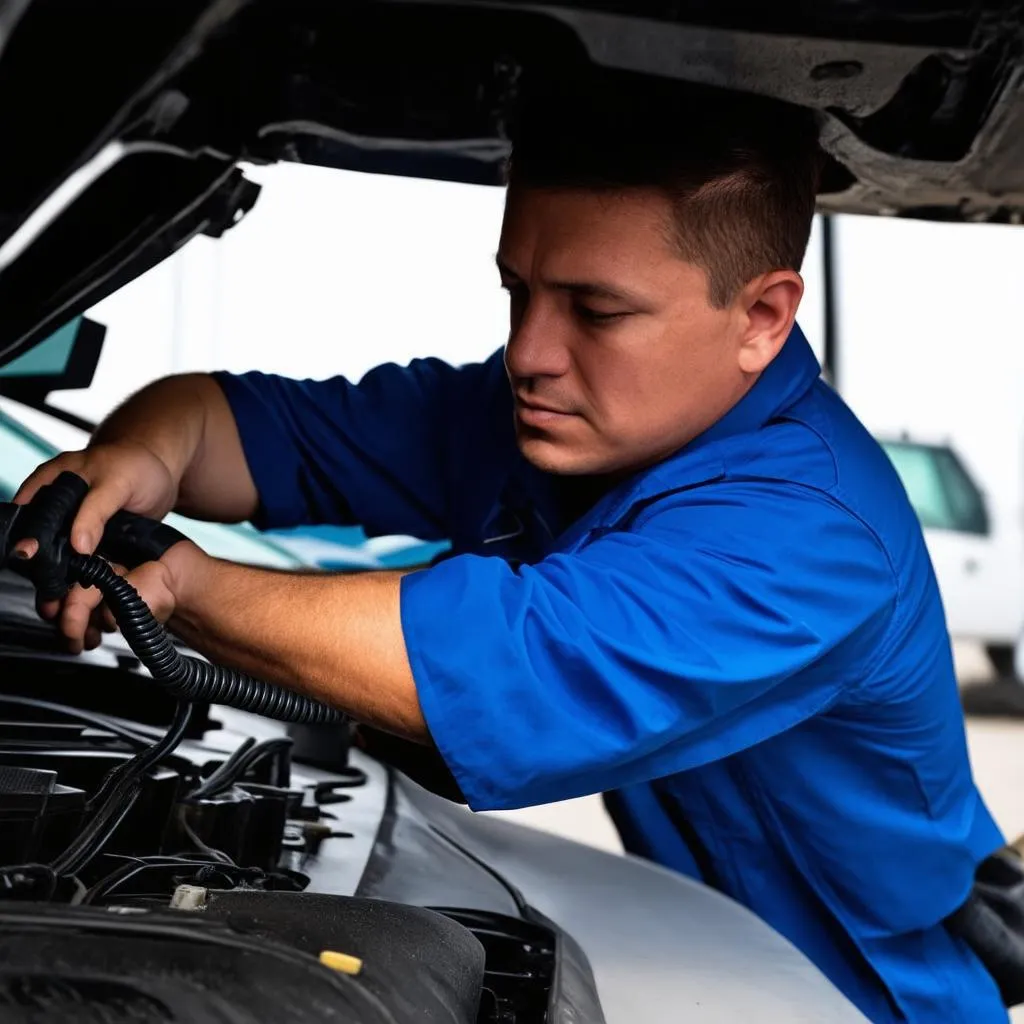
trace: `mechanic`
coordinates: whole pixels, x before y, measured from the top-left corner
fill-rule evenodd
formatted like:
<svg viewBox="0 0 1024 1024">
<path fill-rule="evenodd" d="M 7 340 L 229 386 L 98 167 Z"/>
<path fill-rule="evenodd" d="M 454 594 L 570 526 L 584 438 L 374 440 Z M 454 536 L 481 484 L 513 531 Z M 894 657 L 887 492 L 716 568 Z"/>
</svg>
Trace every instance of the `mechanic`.
<svg viewBox="0 0 1024 1024">
<path fill-rule="evenodd" d="M 604 792 L 628 849 L 706 881 L 750 908 L 805 952 L 872 1021 L 985 1022 L 1008 1019 L 995 984 L 967 944 L 942 923 L 967 898 L 977 864 L 1004 841 L 973 784 L 943 608 L 917 521 L 888 458 L 831 390 L 795 320 L 822 161 L 811 116 L 765 102 L 710 99 L 683 111 L 622 89 L 528 106 L 515 132 L 497 266 L 511 303 L 508 344 L 483 363 L 456 368 L 432 359 L 378 367 L 359 382 L 293 380 L 258 373 L 173 376 L 146 387 L 103 422 L 84 451 L 64 454 L 34 472 L 15 499 L 22 503 L 65 468 L 92 484 L 71 535 L 79 552 L 94 551 L 107 518 L 121 508 L 160 518 L 172 509 L 204 519 L 282 528 L 303 523 L 361 524 L 370 532 L 452 540 L 454 555 L 422 571 L 351 575 L 273 572 L 215 560 L 187 541 L 129 575 L 157 615 L 205 656 L 343 708 L 360 722 L 437 749 L 473 809 L 511 808 Z M 56 619 L 74 651 L 97 644 L 105 618 L 95 591 L 76 591 L 41 613 Z"/>
</svg>

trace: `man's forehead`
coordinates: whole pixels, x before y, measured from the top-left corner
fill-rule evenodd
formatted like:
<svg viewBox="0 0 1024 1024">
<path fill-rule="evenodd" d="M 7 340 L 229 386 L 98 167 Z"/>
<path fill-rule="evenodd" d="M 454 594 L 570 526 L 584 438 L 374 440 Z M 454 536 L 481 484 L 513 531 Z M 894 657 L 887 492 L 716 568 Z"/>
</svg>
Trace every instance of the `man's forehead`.
<svg viewBox="0 0 1024 1024">
<path fill-rule="evenodd" d="M 557 274 L 541 273 L 539 283 L 548 288 L 573 294 L 581 298 L 600 299 L 628 304 L 637 312 L 650 311 L 653 305 L 651 299 L 645 292 L 617 279 L 600 277 L 600 274 L 589 274 L 576 268 L 575 272 L 563 277 Z M 524 274 L 506 264 L 499 253 L 496 259 L 498 269 L 503 281 L 510 284 L 524 279 Z"/>
<path fill-rule="evenodd" d="M 538 186 L 515 184 L 506 189 L 505 215 L 519 217 L 538 211 L 569 217 L 577 213 L 592 213 L 599 210 L 607 218 L 638 218 L 651 221 L 671 213 L 672 204 L 665 192 L 657 187 L 611 187 L 605 188 L 556 186 Z"/>
<path fill-rule="evenodd" d="M 646 253 L 650 259 L 674 256 L 672 206 L 667 197 L 655 190 L 603 191 L 580 189 L 516 188 L 508 191 L 498 253 L 508 262 L 517 249 L 538 247 L 553 252 L 565 252 L 579 259 L 614 260 L 629 252 Z"/>
<path fill-rule="evenodd" d="M 693 266 L 681 259 L 674 241 L 671 203 L 657 191 L 603 192 L 588 190 L 527 188 L 510 191 L 497 255 L 499 269 L 524 280 L 536 276 L 569 284 L 586 284 L 620 293 L 642 294 L 648 285 Z"/>
</svg>

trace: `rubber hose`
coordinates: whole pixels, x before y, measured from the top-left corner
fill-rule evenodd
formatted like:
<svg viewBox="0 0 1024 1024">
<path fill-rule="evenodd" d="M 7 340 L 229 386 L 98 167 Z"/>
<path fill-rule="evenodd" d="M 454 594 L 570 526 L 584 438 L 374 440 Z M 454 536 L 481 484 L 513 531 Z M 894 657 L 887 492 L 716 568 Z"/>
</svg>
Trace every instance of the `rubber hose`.
<svg viewBox="0 0 1024 1024">
<path fill-rule="evenodd" d="M 69 578 L 85 586 L 94 586 L 100 590 L 129 646 L 161 687 L 175 697 L 193 702 L 200 701 L 230 706 L 284 722 L 324 725 L 342 724 L 346 720 L 343 713 L 307 697 L 253 678 L 242 672 L 183 655 L 176 648 L 133 586 L 114 571 L 106 561 L 98 557 L 72 554 L 69 561 Z"/>
</svg>

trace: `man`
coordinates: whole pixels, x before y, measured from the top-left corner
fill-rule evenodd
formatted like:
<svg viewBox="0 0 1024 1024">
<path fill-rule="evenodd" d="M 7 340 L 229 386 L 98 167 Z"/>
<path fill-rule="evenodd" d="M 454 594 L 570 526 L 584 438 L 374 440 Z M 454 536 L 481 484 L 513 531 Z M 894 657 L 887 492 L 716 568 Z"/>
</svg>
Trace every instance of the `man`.
<svg viewBox="0 0 1024 1024">
<path fill-rule="evenodd" d="M 508 345 L 485 363 L 456 369 L 433 360 L 379 368 L 361 381 L 302 382 L 261 375 L 189 375 L 159 381 L 131 399 L 99 428 L 88 448 L 40 467 L 17 495 L 22 502 L 64 468 L 79 472 L 93 487 L 74 524 L 73 546 L 92 552 L 107 518 L 121 507 L 159 518 L 173 508 L 204 518 L 282 527 L 303 522 L 363 523 L 369 531 L 452 539 L 455 556 L 426 571 L 345 577 L 280 574 L 218 562 L 186 542 L 131 575 L 143 595 L 180 636 L 213 659 L 319 698 L 382 730 L 436 747 L 474 809 L 534 804 L 603 791 L 630 849 L 705 880 L 754 910 L 807 953 L 873 1021 L 1005 1021 L 997 989 L 974 954 L 941 923 L 967 898 L 976 865 L 1003 842 L 972 782 L 942 607 L 919 527 L 887 458 L 819 376 L 819 368 L 795 321 L 820 164 L 813 123 L 795 110 L 752 102 L 740 112 L 711 101 L 682 112 L 618 94 L 527 114 L 515 143 L 497 265 L 511 302 Z M 58 614 L 73 651 L 98 643 L 95 593 L 74 591 Z"/>
</svg>

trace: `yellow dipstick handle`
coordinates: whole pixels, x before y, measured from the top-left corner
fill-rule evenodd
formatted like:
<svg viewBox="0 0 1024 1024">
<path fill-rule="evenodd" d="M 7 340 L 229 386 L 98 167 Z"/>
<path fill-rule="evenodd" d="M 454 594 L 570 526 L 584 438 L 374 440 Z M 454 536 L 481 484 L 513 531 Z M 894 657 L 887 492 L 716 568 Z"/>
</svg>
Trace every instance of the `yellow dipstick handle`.
<svg viewBox="0 0 1024 1024">
<path fill-rule="evenodd" d="M 362 971 L 363 962 L 360 958 L 332 950 L 324 950 L 319 955 L 319 960 L 321 964 L 336 971 L 349 975 L 357 975 Z"/>
</svg>

